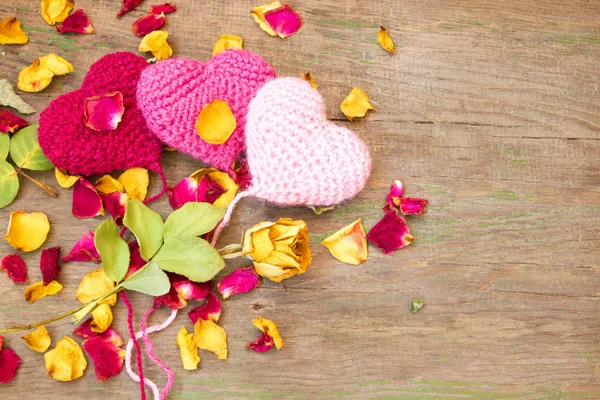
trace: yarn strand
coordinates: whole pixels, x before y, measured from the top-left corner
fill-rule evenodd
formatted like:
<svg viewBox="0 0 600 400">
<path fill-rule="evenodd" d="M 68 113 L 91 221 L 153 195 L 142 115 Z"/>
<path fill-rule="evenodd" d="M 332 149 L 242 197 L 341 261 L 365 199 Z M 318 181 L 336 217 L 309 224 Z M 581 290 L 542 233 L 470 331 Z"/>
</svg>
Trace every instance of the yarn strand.
<svg viewBox="0 0 600 400">
<path fill-rule="evenodd" d="M 214 248 L 222 231 L 228 224 L 231 218 L 234 209 L 237 203 L 243 198 L 251 195 L 250 191 L 246 190 L 237 194 L 237 195 L 232 201 L 229 205 L 225 215 L 222 220 L 217 226 L 214 232 L 211 243 Z"/>
<path fill-rule="evenodd" d="M 160 192 L 156 195 L 144 200 L 143 203 L 146 204 L 153 202 L 161 197 L 166 193 L 168 185 L 166 177 L 163 170 L 162 166 L 159 162 L 158 165 L 155 169 L 155 170 L 159 175 L 161 179 L 162 184 L 162 188 Z"/>
<path fill-rule="evenodd" d="M 136 361 L 138 369 L 139 378 L 140 386 L 140 390 L 141 400 L 146 400 L 146 395 L 145 391 L 142 361 L 141 348 L 137 340 L 133 340 L 136 336 L 133 326 L 133 308 L 131 303 L 123 290 L 119 293 L 122 300 L 126 306 L 128 311 L 128 325 L 130 337 L 130 342 L 133 341 L 136 349 Z M 128 373 L 130 368 L 130 361 L 129 359 Z"/>
</svg>

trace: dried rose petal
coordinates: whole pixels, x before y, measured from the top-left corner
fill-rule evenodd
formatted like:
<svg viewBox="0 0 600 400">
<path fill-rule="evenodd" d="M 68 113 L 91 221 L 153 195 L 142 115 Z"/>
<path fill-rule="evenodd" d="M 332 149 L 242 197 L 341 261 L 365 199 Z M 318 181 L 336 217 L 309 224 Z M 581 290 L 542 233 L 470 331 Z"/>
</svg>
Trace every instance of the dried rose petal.
<svg viewBox="0 0 600 400">
<path fill-rule="evenodd" d="M 400 211 L 405 215 L 419 215 L 425 212 L 428 201 L 427 199 L 406 197 L 407 198 L 400 198 L 400 205 L 399 203 Z"/>
<path fill-rule="evenodd" d="M 83 348 L 88 354 L 91 360 L 94 365 L 96 377 L 99 382 L 102 382 L 113 376 L 118 375 L 121 371 L 123 365 L 123 361 L 126 353 L 112 342 L 101 337 L 93 337 L 83 341 Z"/>
<path fill-rule="evenodd" d="M 2 348 L 2 344 L 4 340 L 3 336 L 0 336 L 0 383 L 7 383 L 13 380 L 15 376 L 17 368 L 21 362 L 21 360 L 17 354 L 13 350 L 9 348 Z"/>
<path fill-rule="evenodd" d="M 246 344 L 244 348 L 250 349 L 256 352 L 265 352 L 274 346 L 274 341 L 272 337 L 265 332 L 263 332 L 259 338 L 253 342 Z"/>
<path fill-rule="evenodd" d="M 236 178 L 235 176 L 235 181 L 238 185 L 240 190 L 244 190 L 250 185 L 252 177 L 248 165 L 247 160 L 243 159 L 239 168 L 235 170 Z"/>
<path fill-rule="evenodd" d="M 143 1 L 144 0 L 122 0 L 122 6 L 121 10 L 117 13 L 117 18 L 119 18 L 129 11 L 133 9 Z"/>
<path fill-rule="evenodd" d="M 268 334 L 272 339 L 274 343 L 277 350 L 281 349 L 284 345 L 284 342 L 280 334 L 277 326 L 275 322 L 271 320 L 258 316 L 256 319 L 252 320 L 253 325 L 257 328 L 263 332 Z"/>
<path fill-rule="evenodd" d="M 123 97 L 122 93 L 117 91 L 107 94 L 98 96 L 94 96 L 86 99 L 84 112 L 85 120 L 84 122 L 86 126 L 96 131 L 107 130 L 112 130 L 116 129 L 122 118 L 124 112 Z"/>
<path fill-rule="evenodd" d="M 125 281 L 128 278 L 142 267 L 147 263 L 141 256 L 140 249 L 138 244 L 135 240 L 129 244 L 130 256 L 130 262 L 128 270 L 124 278 Z"/>
<path fill-rule="evenodd" d="M 198 187 L 199 185 L 197 180 L 193 178 L 188 177 L 183 179 L 176 185 L 172 187 L 167 188 L 167 193 L 169 200 L 170 204 L 174 210 L 181 208 L 185 204 L 189 202 L 194 202 L 198 201 Z"/>
<path fill-rule="evenodd" d="M 94 332 L 91 328 L 93 322 L 93 318 L 89 318 L 80 325 L 73 331 L 73 335 L 86 339 L 100 337 L 115 344 L 115 345 L 121 347 L 124 343 L 120 336 L 113 328 L 109 328 L 105 331 L 101 333 Z"/>
<path fill-rule="evenodd" d="M 46 285 L 50 284 L 57 276 L 61 269 L 59 264 L 60 252 L 60 246 L 54 247 L 42 250 L 40 261 L 40 269 L 42 273 L 43 279 L 43 284 Z"/>
<path fill-rule="evenodd" d="M 101 263 L 101 257 L 96 248 L 94 242 L 94 232 L 91 231 L 84 234 L 75 245 L 72 249 L 67 256 L 62 257 L 61 261 L 64 262 L 75 261 L 79 262 L 92 261 L 96 263 Z"/>
<path fill-rule="evenodd" d="M 384 254 L 389 254 L 398 249 L 408 245 L 412 242 L 413 238 L 409 230 L 403 217 L 394 210 L 392 211 L 387 211 L 382 219 L 374 225 L 367 235 L 367 239 L 373 243 L 382 250 Z"/>
<path fill-rule="evenodd" d="M 118 226 L 121 226 L 123 223 L 123 218 L 125 214 L 128 197 L 127 193 L 117 192 L 114 192 L 106 194 L 100 194 L 101 199 L 103 204 L 105 208 L 112 216 Z"/>
<path fill-rule="evenodd" d="M 402 183 L 398 180 L 394 180 L 394 182 L 391 186 L 388 194 L 386 199 L 386 203 L 383 207 L 384 210 L 392 210 L 400 205 L 400 200 L 403 194 L 404 189 Z"/>
<path fill-rule="evenodd" d="M 132 32 L 137 36 L 144 36 L 163 27 L 166 23 L 166 19 L 165 15 L 161 13 L 156 14 L 150 13 L 152 14 L 145 14 L 133 22 L 132 27 Z"/>
<path fill-rule="evenodd" d="M 389 35 L 385 27 L 381 26 L 378 32 L 378 42 L 382 47 L 383 48 L 390 53 L 395 53 L 395 47 L 392 39 Z"/>
<path fill-rule="evenodd" d="M 220 184 L 212 180 L 208 176 L 204 175 L 200 180 L 198 187 L 198 201 L 202 202 L 206 202 L 212 204 L 226 191 Z"/>
<path fill-rule="evenodd" d="M 249 292 L 258 287 L 263 283 L 255 272 L 253 267 L 242 268 L 237 269 L 229 275 L 223 278 L 217 285 L 219 291 L 222 295 L 224 300 L 235 294 L 244 293 Z"/>
<path fill-rule="evenodd" d="M 92 25 L 90 20 L 84 12 L 83 9 L 78 9 L 70 15 L 60 24 L 56 26 L 57 31 L 61 33 L 65 33 L 70 32 L 74 33 L 89 34 L 94 33 L 94 29 Z"/>
<path fill-rule="evenodd" d="M 17 116 L 8 110 L 0 110 L 0 133 L 13 133 L 22 128 L 31 125 L 27 121 Z"/>
<path fill-rule="evenodd" d="M 164 305 L 174 310 L 178 310 L 185 307 L 187 304 L 187 302 L 179 296 L 177 292 L 172 285 L 169 292 L 163 295 L 154 298 L 154 306 L 157 307 Z"/>
<path fill-rule="evenodd" d="M 282 38 L 286 38 L 297 33 L 303 24 L 303 21 L 299 13 L 292 9 L 288 4 L 285 4 L 280 7 L 273 10 L 268 11 L 264 13 L 264 18 L 276 34 Z"/>
<path fill-rule="evenodd" d="M 192 322 L 195 324 L 199 318 L 203 320 L 211 320 L 215 322 L 219 320 L 221 312 L 221 303 L 217 296 L 213 293 L 208 293 L 206 300 L 204 304 L 188 312 L 188 315 Z"/>
<path fill-rule="evenodd" d="M 149 13 L 154 14 L 162 14 L 160 13 L 167 14 L 172 13 L 176 11 L 177 10 L 176 6 L 170 3 L 163 3 L 165 4 L 157 5 L 153 5 L 150 10 Z"/>
<path fill-rule="evenodd" d="M 22 258 L 16 254 L 12 254 L 4 257 L 0 260 L 0 269 L 4 269 L 11 280 L 15 283 L 28 283 L 28 279 L 26 265 Z"/>
<path fill-rule="evenodd" d="M 74 186 L 72 208 L 72 214 L 78 218 L 91 218 L 100 215 L 104 215 L 101 198 L 96 189 L 92 184 L 83 178 L 80 177 L 78 182 Z"/>
<path fill-rule="evenodd" d="M 182 276 L 176 274 L 168 273 L 171 284 L 171 288 L 169 292 L 164 295 L 155 297 L 154 302 L 155 306 L 165 305 L 170 308 L 175 310 L 183 308 L 187 305 L 187 301 L 192 299 L 201 300 L 205 298 L 211 289 L 211 282 L 198 283 L 193 282 Z"/>
</svg>

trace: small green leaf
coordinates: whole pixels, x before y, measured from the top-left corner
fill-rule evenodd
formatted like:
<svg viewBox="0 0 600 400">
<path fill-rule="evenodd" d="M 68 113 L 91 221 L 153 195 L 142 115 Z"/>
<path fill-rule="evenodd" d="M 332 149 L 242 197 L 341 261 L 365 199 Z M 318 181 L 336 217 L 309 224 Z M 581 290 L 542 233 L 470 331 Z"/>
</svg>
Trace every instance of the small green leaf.
<svg viewBox="0 0 600 400">
<path fill-rule="evenodd" d="M 165 223 L 164 234 L 164 241 L 167 242 L 176 237 L 196 237 L 207 233 L 213 230 L 216 226 L 223 218 L 226 212 L 226 207 L 216 207 L 211 204 L 203 202 L 188 202 L 182 207 L 172 213 L 167 219 Z"/>
<path fill-rule="evenodd" d="M 101 256 L 103 269 L 106 275 L 112 280 L 117 282 L 121 281 L 128 271 L 130 260 L 130 253 L 128 244 L 121 238 L 115 221 L 111 218 L 106 220 L 97 227 L 94 237 L 94 243 L 96 248 Z"/>
<path fill-rule="evenodd" d="M 156 262 L 152 261 L 137 271 L 121 284 L 121 286 L 127 289 L 137 291 L 152 296 L 160 296 L 170 291 L 170 282 L 168 277 L 158 266 Z"/>
<path fill-rule="evenodd" d="M 16 172 L 12 165 L 4 160 L 0 160 L 0 208 L 4 207 L 11 203 L 15 198 L 18 192 L 19 188 L 19 180 Z"/>
<path fill-rule="evenodd" d="M 211 279 L 220 271 L 224 268 L 225 264 L 218 251 L 214 248 L 205 240 L 195 237 L 174 237 L 165 243 L 153 260 L 162 270 L 179 274 L 185 276 L 189 279 L 196 282 L 205 282 Z"/>
<path fill-rule="evenodd" d="M 1 133 L 0 131 L 0 160 L 6 160 L 7 157 L 9 153 L 10 145 L 10 136 L 6 133 Z"/>
<path fill-rule="evenodd" d="M 163 235 L 164 225 L 160 215 L 146 206 L 139 199 L 133 199 L 128 201 L 123 222 L 134 234 L 140 247 L 140 252 L 141 256 L 145 261 L 149 261 L 159 250 L 163 243 Z"/>
<path fill-rule="evenodd" d="M 425 304 L 425 303 L 423 300 L 419 299 L 413 299 L 409 304 L 409 309 L 411 313 L 415 313 L 421 309 Z"/>
<path fill-rule="evenodd" d="M 34 124 L 20 130 L 15 134 L 12 137 L 10 144 L 10 155 L 13 161 L 19 168 L 40 171 L 45 171 L 55 168 L 49 160 L 43 153 L 38 142 L 37 135 L 38 124 Z"/>
</svg>

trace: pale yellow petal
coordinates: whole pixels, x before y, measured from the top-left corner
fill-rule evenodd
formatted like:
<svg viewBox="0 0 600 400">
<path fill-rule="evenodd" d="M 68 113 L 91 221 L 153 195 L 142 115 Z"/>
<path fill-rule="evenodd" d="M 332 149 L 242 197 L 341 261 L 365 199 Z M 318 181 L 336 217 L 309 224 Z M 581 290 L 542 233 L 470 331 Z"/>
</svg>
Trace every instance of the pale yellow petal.
<svg viewBox="0 0 600 400">
<path fill-rule="evenodd" d="M 232 35 L 221 35 L 214 44 L 212 56 L 214 56 L 228 49 L 243 49 L 243 38 L 238 36 Z"/>
<path fill-rule="evenodd" d="M 250 237 L 250 241 L 252 244 L 253 251 L 248 254 L 254 261 L 261 262 L 267 258 L 271 253 L 274 249 L 274 247 L 269 236 L 269 229 L 262 229 L 251 233 Z"/>
<path fill-rule="evenodd" d="M 199 114 L 195 125 L 197 133 L 206 142 L 210 144 L 222 144 L 226 142 L 235 130 L 237 123 L 235 118 L 227 102 L 223 100 L 217 99 L 205 105 Z"/>
<path fill-rule="evenodd" d="M 259 316 L 252 321 L 253 325 L 273 338 L 275 345 L 278 350 L 284 346 L 284 342 L 280 335 L 276 324 L 271 320 L 265 319 Z"/>
<path fill-rule="evenodd" d="M 272 36 L 277 36 L 277 34 L 271 27 L 264 17 L 264 14 L 269 11 L 276 9 L 283 5 L 278 1 L 274 1 L 269 3 L 259 6 L 252 8 L 251 13 L 254 19 L 258 24 L 262 30 L 266 32 Z"/>
<path fill-rule="evenodd" d="M 29 348 L 37 352 L 43 353 L 50 347 L 51 343 L 51 339 L 47 330 L 43 324 L 34 331 L 22 337 L 26 343 Z"/>
<path fill-rule="evenodd" d="M 172 49 L 167 41 L 168 32 L 161 30 L 157 30 L 159 31 L 154 31 L 144 37 L 141 42 L 139 46 L 138 51 L 142 52 L 146 52 L 150 51 L 157 60 L 165 60 L 171 57 L 173 53 Z"/>
<path fill-rule="evenodd" d="M 380 28 L 378 32 L 378 43 L 387 51 L 391 53 L 395 53 L 395 49 L 393 41 L 389 35 L 386 29 L 382 26 L 380 26 Z"/>
<path fill-rule="evenodd" d="M 70 11 L 74 8 L 74 4 L 73 0 L 41 0 L 41 14 L 44 19 L 48 24 L 53 25 L 57 22 L 61 22 L 65 20 L 69 14 Z"/>
<path fill-rule="evenodd" d="M 138 168 L 137 167 L 128 169 L 119 176 L 118 180 L 122 185 L 124 190 L 128 195 L 131 200 L 136 198 L 142 201 L 146 198 L 149 181 L 148 169 Z"/>
<path fill-rule="evenodd" d="M 196 370 L 200 361 L 198 345 L 196 343 L 193 339 L 194 337 L 194 333 L 188 333 L 185 327 L 182 326 L 179 331 L 177 335 L 176 343 L 179 347 L 180 351 L 180 355 L 183 365 L 184 369 L 189 370 Z"/>
<path fill-rule="evenodd" d="M 351 121 L 357 117 L 365 117 L 367 110 L 375 110 L 365 92 L 359 87 L 355 87 L 344 100 L 341 104 L 340 107 L 341 110 L 347 118 Z"/>
<path fill-rule="evenodd" d="M 207 350 L 215 353 L 219 359 L 223 360 L 227 359 L 228 354 L 227 345 L 227 336 L 225 330 L 211 320 L 204 321 L 199 317 L 194 327 L 193 339 L 200 349 Z"/>
<path fill-rule="evenodd" d="M 58 341 L 54 349 L 48 352 L 44 355 L 46 369 L 51 377 L 56 380 L 66 382 L 80 378 L 87 367 L 87 362 L 80 346 L 71 338 L 66 336 Z"/>
<path fill-rule="evenodd" d="M 51 281 L 48 285 L 44 285 L 42 280 L 33 284 L 26 288 L 24 295 L 25 299 L 29 302 L 33 302 L 44 297 L 56 294 L 61 291 L 63 287 L 56 281 Z"/>
<path fill-rule="evenodd" d="M 340 261 L 348 264 L 357 265 L 367 260 L 368 256 L 368 249 L 366 235 L 360 218 L 352 223 L 342 228 L 335 233 L 324 240 L 322 244 L 327 247 L 333 256 Z"/>
<path fill-rule="evenodd" d="M 108 304 L 104 303 L 94 309 L 91 314 L 93 319 L 90 325 L 90 329 L 94 332 L 100 333 L 104 332 L 109 328 L 112 323 L 113 319 L 113 314 L 111 308 Z"/>
<path fill-rule="evenodd" d="M 87 304 L 96 299 L 104 295 L 115 287 L 115 282 L 108 278 L 103 269 L 99 268 L 90 272 L 84 276 L 77 290 L 76 295 L 77 300 L 84 304 Z M 101 302 L 101 304 L 105 303 L 111 306 L 116 303 L 116 293 Z"/>
<path fill-rule="evenodd" d="M 17 87 L 24 92 L 38 92 L 46 88 L 51 82 L 54 75 L 49 69 L 41 66 L 39 59 L 36 60 L 30 65 L 22 69 L 19 73 L 17 81 Z"/>
<path fill-rule="evenodd" d="M 109 175 L 104 175 L 96 181 L 95 186 L 98 191 L 106 194 L 116 192 L 123 192 L 124 188 L 123 184 L 118 180 Z"/>
<path fill-rule="evenodd" d="M 11 212 L 10 216 L 7 234 L 5 238 L 15 249 L 27 252 L 33 251 L 39 248 L 45 242 L 50 229 L 50 225 L 47 217 L 44 213 L 38 212 L 28 213 L 22 210 Z"/>
<path fill-rule="evenodd" d="M 74 69 L 72 65 L 67 61 L 61 57 L 53 53 L 51 53 L 38 59 L 42 68 L 45 68 L 51 71 L 56 76 L 66 75 Z"/>
<path fill-rule="evenodd" d="M 76 175 L 71 176 L 62 171 L 57 168 L 55 168 L 55 176 L 56 180 L 61 187 L 64 188 L 69 188 L 73 186 L 79 179 L 80 178 Z"/>
</svg>

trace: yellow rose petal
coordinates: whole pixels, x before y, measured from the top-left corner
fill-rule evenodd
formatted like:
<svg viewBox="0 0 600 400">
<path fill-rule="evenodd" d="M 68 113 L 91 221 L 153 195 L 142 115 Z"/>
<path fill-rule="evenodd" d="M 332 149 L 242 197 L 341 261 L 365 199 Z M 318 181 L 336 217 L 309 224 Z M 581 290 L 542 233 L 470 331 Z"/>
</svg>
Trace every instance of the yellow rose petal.
<svg viewBox="0 0 600 400">
<path fill-rule="evenodd" d="M 215 168 L 203 168 L 196 171 L 189 176 L 199 182 L 204 175 L 209 179 L 218 184 L 226 191 L 214 201 L 213 205 L 217 207 L 223 207 L 228 206 L 235 197 L 238 191 L 239 187 L 228 173 L 220 171 Z"/>
<path fill-rule="evenodd" d="M 33 284 L 26 288 L 24 295 L 25 299 L 29 302 L 33 302 L 44 297 L 56 294 L 61 291 L 63 287 L 56 281 L 52 281 L 47 285 L 44 286 L 43 281 L 41 281 Z"/>
<path fill-rule="evenodd" d="M 138 51 L 142 52 L 146 52 L 150 51 L 157 60 L 165 60 L 171 57 L 173 52 L 170 46 L 167 41 L 168 32 L 161 30 L 157 31 L 154 31 L 144 37 L 141 42 L 139 46 Z"/>
<path fill-rule="evenodd" d="M 386 29 L 382 26 L 380 26 L 380 28 L 378 32 L 378 41 L 381 46 L 387 51 L 391 53 L 395 53 L 395 49 L 394 44 Z"/>
<path fill-rule="evenodd" d="M 195 127 L 197 132 L 204 141 L 211 144 L 222 144 L 227 141 L 234 131 L 237 125 L 235 117 L 226 101 L 217 99 L 209 103 L 203 107 L 198 116 Z"/>
<path fill-rule="evenodd" d="M 317 85 L 316 82 L 310 73 L 311 72 L 307 72 L 303 75 L 303 79 L 308 82 L 310 83 L 311 87 L 314 87 L 312 88 L 317 89 Z"/>
<path fill-rule="evenodd" d="M 53 53 L 51 53 L 38 59 L 40 63 L 41 67 L 46 68 L 52 72 L 56 76 L 60 76 L 65 75 L 74 70 L 73 66 L 67 61 L 61 57 Z"/>
<path fill-rule="evenodd" d="M 358 265 L 368 259 L 368 251 L 366 235 L 360 217 L 358 220 L 344 227 L 324 240 L 322 244 L 327 247 L 333 256 L 341 262 L 354 265 Z"/>
<path fill-rule="evenodd" d="M 64 188 L 69 188 L 73 186 L 79 179 L 79 177 L 75 175 L 71 176 L 62 171 L 57 168 L 55 168 L 55 176 L 56 180 L 61 187 Z"/>
<path fill-rule="evenodd" d="M 0 44 L 4 45 L 9 44 L 23 44 L 27 43 L 29 39 L 27 35 L 20 26 L 20 21 L 14 17 L 10 17 L 0 21 Z"/>
<path fill-rule="evenodd" d="M 24 68 L 19 72 L 17 83 L 17 87 L 24 92 L 38 92 L 46 88 L 51 82 L 54 75 L 49 69 L 41 66 L 39 59 L 34 61 L 31 65 Z"/>
<path fill-rule="evenodd" d="M 269 23 L 265 20 L 264 14 L 269 11 L 276 9 L 283 5 L 278 1 L 274 1 L 269 3 L 259 6 L 252 8 L 251 14 L 262 30 L 266 32 L 272 36 L 277 36 L 277 34 L 271 27 Z"/>
<path fill-rule="evenodd" d="M 283 340 L 280 335 L 276 324 L 271 320 L 265 319 L 259 316 L 252 321 L 253 325 L 273 338 L 276 348 L 279 350 L 284 344 Z"/>
<path fill-rule="evenodd" d="M 50 347 L 51 343 L 51 339 L 44 325 L 41 325 L 34 331 L 22 337 L 26 343 L 29 348 L 37 352 L 43 353 Z"/>
<path fill-rule="evenodd" d="M 210 320 L 205 321 L 199 318 L 194 327 L 193 339 L 200 349 L 211 351 L 217 355 L 219 359 L 223 360 L 227 359 L 228 352 L 227 347 L 227 336 L 225 330 Z"/>
<path fill-rule="evenodd" d="M 182 326 L 177 334 L 177 338 L 175 343 L 179 346 L 180 350 L 180 355 L 183 365 L 184 369 L 189 370 L 196 370 L 200 361 L 198 346 L 193 339 L 194 333 L 188 333 L 185 327 Z"/>
<path fill-rule="evenodd" d="M 116 192 L 123 192 L 124 188 L 122 183 L 118 180 L 109 175 L 104 175 L 95 182 L 95 187 L 98 191 L 106 194 Z"/>
<path fill-rule="evenodd" d="M 84 276 L 77 290 L 76 295 L 77 300 L 84 304 L 87 304 L 96 299 L 102 296 L 113 289 L 114 289 L 116 283 L 106 276 L 103 269 L 99 268 L 90 272 Z M 111 306 L 116 303 L 117 295 L 113 294 L 101 302 L 101 304 L 105 303 Z"/>
<path fill-rule="evenodd" d="M 93 319 L 90 325 L 90 329 L 94 332 L 100 333 L 104 332 L 109 328 L 112 323 L 113 319 L 113 314 L 111 308 L 108 304 L 104 303 L 94 309 L 91 314 Z"/>
<path fill-rule="evenodd" d="M 48 352 L 44 356 L 46 369 L 51 377 L 56 380 L 66 382 L 80 378 L 83 374 L 87 367 L 87 362 L 80 346 L 71 338 L 66 336 L 58 341 L 54 349 Z"/>
<path fill-rule="evenodd" d="M 41 0 L 41 14 L 44 19 L 48 24 L 53 25 L 57 22 L 61 22 L 65 20 L 74 6 L 73 0 Z"/>
<path fill-rule="evenodd" d="M 28 213 L 22 210 L 11 212 L 6 239 L 15 249 L 27 252 L 33 251 L 39 248 L 45 242 L 50 229 L 50 225 L 47 217 L 44 213 L 38 212 Z"/>
<path fill-rule="evenodd" d="M 135 167 L 127 170 L 120 175 L 118 180 L 122 185 L 124 190 L 128 195 L 131 200 L 136 198 L 142 201 L 146 198 L 148 185 L 149 185 L 149 177 L 147 169 Z"/>
<path fill-rule="evenodd" d="M 340 107 L 341 110 L 350 121 L 357 117 L 365 117 L 367 110 L 376 110 L 371 104 L 368 97 L 364 91 L 359 87 L 355 87 L 344 100 L 341 104 Z"/>
<path fill-rule="evenodd" d="M 221 35 L 217 40 L 214 45 L 212 55 L 213 57 L 218 54 L 228 49 L 243 49 L 243 38 L 238 36 L 230 35 Z"/>
</svg>

